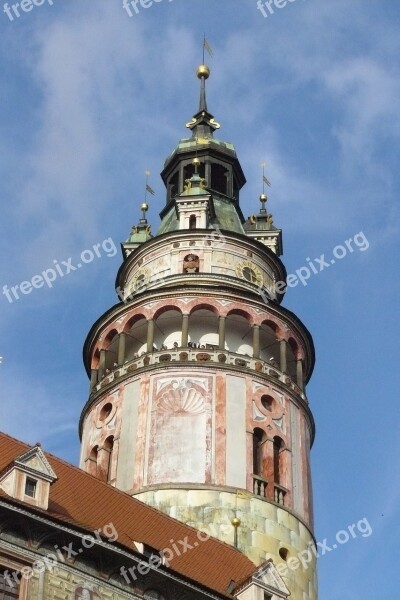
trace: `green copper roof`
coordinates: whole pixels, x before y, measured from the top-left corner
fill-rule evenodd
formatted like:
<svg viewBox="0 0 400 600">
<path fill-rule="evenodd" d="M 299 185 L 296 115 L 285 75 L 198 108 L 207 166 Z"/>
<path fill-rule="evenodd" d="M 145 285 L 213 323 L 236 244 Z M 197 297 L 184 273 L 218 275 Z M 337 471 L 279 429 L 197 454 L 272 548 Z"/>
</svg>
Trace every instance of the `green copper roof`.
<svg viewBox="0 0 400 600">
<path fill-rule="evenodd" d="M 174 154 L 186 152 L 195 150 L 199 151 L 205 149 L 216 149 L 236 158 L 237 156 L 234 145 L 231 143 L 222 141 L 213 137 L 201 138 L 185 138 L 181 139 L 171 154 L 167 158 L 165 161 L 165 166 L 170 161 Z"/>
<path fill-rule="evenodd" d="M 213 226 L 218 225 L 220 229 L 230 231 L 241 234 L 245 233 L 238 214 L 234 205 L 231 200 L 219 198 L 217 195 L 213 198 L 216 217 L 213 223 L 210 224 L 210 230 Z M 179 222 L 177 217 L 174 203 L 171 203 L 171 207 L 164 217 L 161 223 L 156 235 L 160 235 L 166 233 L 179 230 Z"/>
</svg>

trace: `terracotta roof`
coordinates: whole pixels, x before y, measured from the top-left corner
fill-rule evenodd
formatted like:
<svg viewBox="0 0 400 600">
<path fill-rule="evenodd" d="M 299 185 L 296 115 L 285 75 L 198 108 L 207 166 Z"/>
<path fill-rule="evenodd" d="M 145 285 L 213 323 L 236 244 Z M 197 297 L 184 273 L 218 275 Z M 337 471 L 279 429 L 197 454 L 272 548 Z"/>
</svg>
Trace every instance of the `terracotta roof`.
<svg viewBox="0 0 400 600">
<path fill-rule="evenodd" d="M 171 562 L 171 569 L 177 573 L 219 593 L 229 597 L 227 589 L 232 580 L 238 583 L 252 574 L 256 568 L 250 560 L 237 550 L 230 546 L 213 538 L 199 543 L 196 530 L 135 499 L 56 457 L 45 452 L 46 457 L 57 475 L 58 479 L 51 487 L 49 507 L 47 511 L 35 508 L 27 504 L 23 504 L 26 509 L 85 530 L 90 533 L 112 523 L 118 533 L 117 543 L 134 553 L 133 540 L 140 542 L 156 550 L 172 547 L 171 540 L 177 543 L 187 538 L 190 545 L 195 547 L 180 556 L 175 556 Z M 0 432 L 0 472 L 16 458 L 31 447 Z M 9 497 L 0 490 L 0 496 L 5 499 Z"/>
</svg>

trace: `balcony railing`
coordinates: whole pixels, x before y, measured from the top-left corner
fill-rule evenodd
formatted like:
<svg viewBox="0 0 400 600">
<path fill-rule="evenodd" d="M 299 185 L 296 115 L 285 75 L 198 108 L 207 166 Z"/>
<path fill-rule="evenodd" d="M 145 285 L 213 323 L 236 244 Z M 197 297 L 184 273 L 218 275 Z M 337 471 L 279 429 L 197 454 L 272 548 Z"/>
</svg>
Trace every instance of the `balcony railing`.
<svg viewBox="0 0 400 600">
<path fill-rule="evenodd" d="M 193 347 L 168 349 L 147 353 L 127 359 L 123 365 L 114 367 L 113 370 L 107 369 L 103 374 L 100 381 L 93 386 L 92 393 L 97 391 L 125 375 L 134 373 L 140 369 L 159 364 L 196 362 L 209 363 L 217 363 L 251 370 L 259 374 L 265 374 L 284 384 L 307 401 L 305 394 L 296 384 L 288 374 L 281 371 L 270 363 L 258 358 L 254 358 L 244 354 L 240 354 L 218 349 L 214 346 L 206 345 L 206 347 L 194 348 Z"/>
<path fill-rule="evenodd" d="M 260 476 L 252 474 L 253 480 L 253 491 L 254 495 L 259 496 L 265 498 L 268 484 L 268 481 Z"/>
<path fill-rule="evenodd" d="M 276 503 L 285 506 L 285 498 L 288 490 L 282 486 L 278 485 L 280 484 L 275 483 L 274 486 L 274 499 Z"/>
</svg>

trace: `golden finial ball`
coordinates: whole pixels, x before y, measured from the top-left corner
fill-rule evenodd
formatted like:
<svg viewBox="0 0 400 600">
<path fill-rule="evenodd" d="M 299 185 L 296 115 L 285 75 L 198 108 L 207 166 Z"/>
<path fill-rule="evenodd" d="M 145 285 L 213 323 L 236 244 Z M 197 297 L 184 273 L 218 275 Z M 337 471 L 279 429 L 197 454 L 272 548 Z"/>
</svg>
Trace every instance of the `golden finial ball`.
<svg viewBox="0 0 400 600">
<path fill-rule="evenodd" d="M 262 202 L 262 203 L 267 201 L 268 199 L 266 194 L 261 194 L 260 197 L 260 202 Z"/>
<path fill-rule="evenodd" d="M 233 527 L 237 528 L 241 525 L 241 521 L 238 517 L 234 517 L 231 522 L 233 526 Z"/>
<path fill-rule="evenodd" d="M 147 212 L 149 207 L 150 206 L 146 203 L 142 203 L 141 206 L 141 210 Z"/>
<path fill-rule="evenodd" d="M 210 70 L 208 66 L 204 65 L 200 65 L 197 69 L 197 77 L 200 79 L 205 78 L 203 79 L 208 79 L 210 75 Z"/>
<path fill-rule="evenodd" d="M 195 165 L 200 165 L 200 161 L 197 157 L 193 159 L 192 164 Z"/>
</svg>

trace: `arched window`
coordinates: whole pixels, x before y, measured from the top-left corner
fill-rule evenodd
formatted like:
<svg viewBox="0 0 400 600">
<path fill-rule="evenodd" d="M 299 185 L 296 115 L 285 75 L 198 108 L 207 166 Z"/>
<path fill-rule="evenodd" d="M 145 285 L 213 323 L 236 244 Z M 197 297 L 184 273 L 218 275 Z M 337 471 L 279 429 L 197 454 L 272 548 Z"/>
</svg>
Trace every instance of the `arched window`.
<svg viewBox="0 0 400 600">
<path fill-rule="evenodd" d="M 182 324 L 182 315 L 180 311 L 174 307 L 169 307 L 165 306 L 161 312 L 155 314 L 154 317 L 155 328 L 154 335 L 153 346 L 156 351 L 173 349 L 181 346 Z"/>
<path fill-rule="evenodd" d="M 201 306 L 193 310 L 189 318 L 189 339 L 191 347 L 209 349 L 209 350 L 218 349 L 219 338 L 218 331 L 218 315 L 211 307 Z"/>
<path fill-rule="evenodd" d="M 107 336 L 105 340 L 104 348 L 106 349 L 105 362 L 105 374 L 108 374 L 117 367 L 118 354 L 118 350 L 119 336 L 117 330 L 112 330 Z"/>
<path fill-rule="evenodd" d="M 253 432 L 253 474 L 259 476 L 263 476 L 263 465 L 262 446 L 266 435 L 264 431 L 259 428 L 255 428 Z"/>
<path fill-rule="evenodd" d="M 127 335 L 126 341 L 125 362 L 126 363 L 136 358 L 141 354 L 146 351 L 147 345 L 147 339 L 148 319 L 143 315 L 136 315 L 127 323 L 124 330 Z"/>
<path fill-rule="evenodd" d="M 228 351 L 243 355 L 252 356 L 253 352 L 253 334 L 248 315 L 232 312 L 227 315 L 226 322 L 226 348 Z"/>
<path fill-rule="evenodd" d="M 97 476 L 98 458 L 98 453 L 99 449 L 97 445 L 93 447 L 89 455 L 87 471 L 92 475 Z"/>
<path fill-rule="evenodd" d="M 106 452 L 105 467 L 104 472 L 106 483 L 110 483 L 112 476 L 112 464 L 114 444 L 114 436 L 109 436 L 104 443 L 104 449 Z"/>
<path fill-rule="evenodd" d="M 196 229 L 197 225 L 197 222 L 196 215 L 191 215 L 189 219 L 189 229 L 192 230 Z"/>
<path fill-rule="evenodd" d="M 281 458 L 281 451 L 283 448 L 283 443 L 282 439 L 278 437 L 274 437 L 273 444 L 273 456 L 274 478 L 274 483 L 280 484 L 282 479 Z"/>
<path fill-rule="evenodd" d="M 176 172 L 171 178 L 168 183 L 168 199 L 169 201 L 173 200 L 176 195 L 179 194 L 179 172 Z"/>
</svg>

